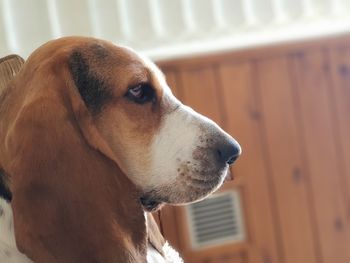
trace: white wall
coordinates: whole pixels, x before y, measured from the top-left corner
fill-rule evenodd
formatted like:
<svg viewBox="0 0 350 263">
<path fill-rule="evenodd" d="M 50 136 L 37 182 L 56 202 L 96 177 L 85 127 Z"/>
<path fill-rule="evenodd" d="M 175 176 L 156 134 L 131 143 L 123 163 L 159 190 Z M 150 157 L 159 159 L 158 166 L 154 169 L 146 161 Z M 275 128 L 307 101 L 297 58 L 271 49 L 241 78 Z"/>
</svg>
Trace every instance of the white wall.
<svg viewBox="0 0 350 263">
<path fill-rule="evenodd" d="M 90 35 L 110 40 L 114 42 L 130 46 L 150 56 L 154 59 L 161 59 L 231 49 L 242 48 L 270 43 L 350 31 L 350 0 L 0 0 L 0 57 L 13 52 L 26 57 L 38 46 L 50 39 L 68 35 Z"/>
</svg>

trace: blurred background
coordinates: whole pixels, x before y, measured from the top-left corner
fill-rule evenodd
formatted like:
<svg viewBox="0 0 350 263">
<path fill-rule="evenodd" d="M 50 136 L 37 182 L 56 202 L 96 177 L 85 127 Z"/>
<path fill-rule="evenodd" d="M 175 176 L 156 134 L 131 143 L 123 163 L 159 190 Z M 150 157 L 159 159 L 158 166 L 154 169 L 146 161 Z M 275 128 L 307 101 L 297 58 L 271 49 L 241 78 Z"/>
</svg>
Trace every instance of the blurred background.
<svg viewBox="0 0 350 263">
<path fill-rule="evenodd" d="M 48 40 L 67 35 L 94 36 L 132 47 L 153 59 L 164 71 L 175 94 L 185 103 L 216 121 L 239 141 L 243 149 L 243 156 L 231 170 L 236 180 L 226 182 L 219 192 L 207 200 L 184 207 L 167 207 L 155 216 L 164 235 L 189 263 L 350 263 L 350 42 L 350 0 L 69 0 L 0 0 L 0 56 L 16 53 L 25 58 L 36 48 Z"/>
</svg>

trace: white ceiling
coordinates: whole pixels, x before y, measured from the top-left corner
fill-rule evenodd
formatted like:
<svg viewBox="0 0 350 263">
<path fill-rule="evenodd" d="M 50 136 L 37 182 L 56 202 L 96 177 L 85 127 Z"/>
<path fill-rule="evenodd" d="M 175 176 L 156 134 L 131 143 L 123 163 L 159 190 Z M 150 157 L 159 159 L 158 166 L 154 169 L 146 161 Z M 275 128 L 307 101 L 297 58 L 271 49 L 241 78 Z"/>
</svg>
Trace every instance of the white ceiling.
<svg viewBox="0 0 350 263">
<path fill-rule="evenodd" d="M 0 0 L 0 57 L 13 52 L 26 57 L 37 47 L 50 39 L 68 35 L 88 35 L 106 39 L 121 44 L 130 46 L 156 60 L 231 49 L 238 49 L 265 44 L 324 35 L 334 34 L 350 31 L 350 0 L 30 0 Z"/>
</svg>

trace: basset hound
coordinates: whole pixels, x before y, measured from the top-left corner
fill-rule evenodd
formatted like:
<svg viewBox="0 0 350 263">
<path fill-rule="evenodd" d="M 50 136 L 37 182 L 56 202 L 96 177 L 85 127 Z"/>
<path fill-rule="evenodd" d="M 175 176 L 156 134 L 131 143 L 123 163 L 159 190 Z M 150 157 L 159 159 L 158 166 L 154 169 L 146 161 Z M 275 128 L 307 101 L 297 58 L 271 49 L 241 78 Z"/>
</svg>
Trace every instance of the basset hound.
<svg viewBox="0 0 350 263">
<path fill-rule="evenodd" d="M 51 41 L 38 48 L 26 61 L 19 72 L 8 84 L 0 96 L 0 262 L 15 263 L 33 262 L 38 263 L 180 262 L 178 254 L 165 243 L 153 219 L 148 213 L 156 210 L 164 204 L 183 204 L 203 199 L 219 187 L 227 174 L 229 165 L 237 159 L 241 152 L 239 144 L 212 121 L 184 105 L 174 97 L 161 72 L 153 63 L 128 48 L 118 46 L 103 40 L 81 37 L 68 37 Z"/>
</svg>

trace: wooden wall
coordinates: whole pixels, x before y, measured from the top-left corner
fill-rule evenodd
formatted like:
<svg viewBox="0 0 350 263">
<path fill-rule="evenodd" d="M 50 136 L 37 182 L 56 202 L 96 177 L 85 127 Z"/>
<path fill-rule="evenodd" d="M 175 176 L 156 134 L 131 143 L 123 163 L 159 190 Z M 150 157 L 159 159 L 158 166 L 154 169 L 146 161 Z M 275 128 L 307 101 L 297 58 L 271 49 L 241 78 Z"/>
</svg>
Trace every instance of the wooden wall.
<svg viewBox="0 0 350 263">
<path fill-rule="evenodd" d="M 189 263 L 214 263 L 221 262 L 244 263 L 350 263 L 350 55 L 350 37 L 345 36 L 332 39 L 324 39 L 257 49 L 160 63 L 175 94 L 185 103 L 216 121 L 240 142 L 244 151 L 242 157 L 232 169 L 236 177 L 235 181 L 226 183 L 221 191 L 233 188 L 239 189 L 243 199 L 244 215 L 247 232 L 246 242 L 194 251 L 189 245 L 188 231 L 184 216 L 184 209 L 167 207 L 161 211 L 162 231 Z"/>
</svg>

